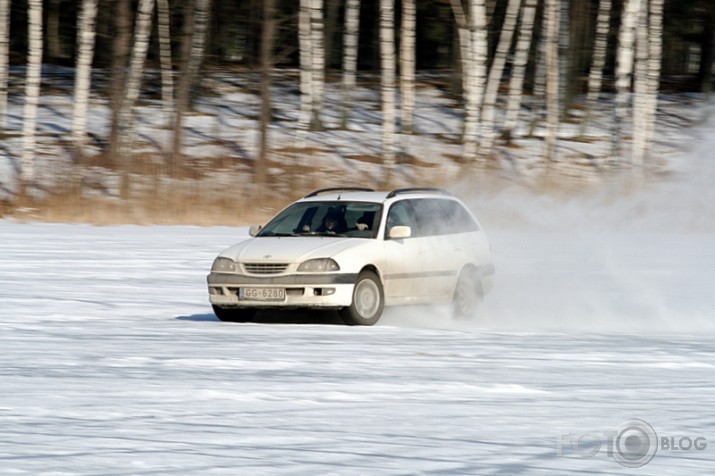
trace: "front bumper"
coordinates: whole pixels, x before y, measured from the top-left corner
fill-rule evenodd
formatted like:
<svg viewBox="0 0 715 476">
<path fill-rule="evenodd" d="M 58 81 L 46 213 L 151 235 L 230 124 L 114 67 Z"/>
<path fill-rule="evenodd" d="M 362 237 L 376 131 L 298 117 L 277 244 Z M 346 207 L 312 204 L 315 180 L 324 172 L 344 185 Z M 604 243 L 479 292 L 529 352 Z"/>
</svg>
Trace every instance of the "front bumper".
<svg viewBox="0 0 715 476">
<path fill-rule="evenodd" d="M 352 303 L 353 290 L 357 275 L 348 273 L 296 274 L 289 274 L 277 276 L 250 276 L 242 274 L 212 272 L 207 276 L 210 304 L 227 308 L 279 308 L 284 309 L 303 308 L 339 309 L 348 306 Z M 276 288 L 285 290 L 285 299 L 278 301 L 269 301 L 245 299 L 241 299 L 241 288 Z"/>
</svg>

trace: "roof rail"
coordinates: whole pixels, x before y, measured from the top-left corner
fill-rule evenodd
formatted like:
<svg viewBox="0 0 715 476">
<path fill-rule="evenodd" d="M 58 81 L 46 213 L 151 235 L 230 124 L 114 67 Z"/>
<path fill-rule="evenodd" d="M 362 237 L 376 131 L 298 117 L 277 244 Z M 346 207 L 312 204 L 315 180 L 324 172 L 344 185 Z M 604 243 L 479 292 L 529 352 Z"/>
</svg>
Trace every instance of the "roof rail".
<svg viewBox="0 0 715 476">
<path fill-rule="evenodd" d="M 386 198 L 393 198 L 399 194 L 408 193 L 430 192 L 439 193 L 445 195 L 452 195 L 449 191 L 440 188 L 426 187 L 414 187 L 410 188 L 404 188 L 396 189 L 392 191 L 387 194 Z"/>
<path fill-rule="evenodd" d="M 304 197 L 305 198 L 316 196 L 323 193 L 342 191 L 357 191 L 370 192 L 374 192 L 374 189 L 369 188 L 355 187 L 335 187 L 331 188 L 327 188 L 314 191 Z"/>
</svg>

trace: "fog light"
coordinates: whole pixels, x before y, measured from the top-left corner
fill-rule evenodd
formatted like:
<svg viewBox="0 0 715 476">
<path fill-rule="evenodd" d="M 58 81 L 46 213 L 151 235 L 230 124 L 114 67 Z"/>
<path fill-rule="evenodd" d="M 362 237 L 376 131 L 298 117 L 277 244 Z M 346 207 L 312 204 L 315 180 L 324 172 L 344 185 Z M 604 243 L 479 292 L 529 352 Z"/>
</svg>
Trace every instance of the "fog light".
<svg viewBox="0 0 715 476">
<path fill-rule="evenodd" d="M 315 288 L 313 292 L 314 296 L 326 296 L 331 295 L 335 293 L 335 288 Z"/>
</svg>

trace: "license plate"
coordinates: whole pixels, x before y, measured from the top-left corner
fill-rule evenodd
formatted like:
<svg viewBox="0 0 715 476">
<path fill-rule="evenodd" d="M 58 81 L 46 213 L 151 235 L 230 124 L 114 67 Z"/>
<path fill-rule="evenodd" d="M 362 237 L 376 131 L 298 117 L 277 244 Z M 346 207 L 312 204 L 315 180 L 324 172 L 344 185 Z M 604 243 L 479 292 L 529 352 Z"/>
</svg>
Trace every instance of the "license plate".
<svg viewBox="0 0 715 476">
<path fill-rule="evenodd" d="M 239 300 L 265 301 L 285 301 L 285 288 L 240 288 L 239 293 Z"/>
</svg>

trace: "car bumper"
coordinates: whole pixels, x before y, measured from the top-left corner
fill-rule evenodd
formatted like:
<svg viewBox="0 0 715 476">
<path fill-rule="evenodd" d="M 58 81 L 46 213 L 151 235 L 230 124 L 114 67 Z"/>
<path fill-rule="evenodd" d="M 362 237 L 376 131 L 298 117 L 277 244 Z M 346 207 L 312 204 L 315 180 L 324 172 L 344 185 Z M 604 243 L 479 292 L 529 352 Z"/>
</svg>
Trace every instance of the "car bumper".
<svg viewBox="0 0 715 476">
<path fill-rule="evenodd" d="M 338 309 L 348 306 L 352 303 L 353 288 L 357 275 L 345 273 L 337 274 L 296 274 L 277 276 L 252 276 L 230 273 L 212 273 L 207 276 L 210 304 L 227 308 L 271 308 L 294 309 L 305 308 Z M 285 296 L 279 300 L 264 300 L 247 298 L 243 296 L 241 289 L 275 289 L 284 290 Z"/>
</svg>

